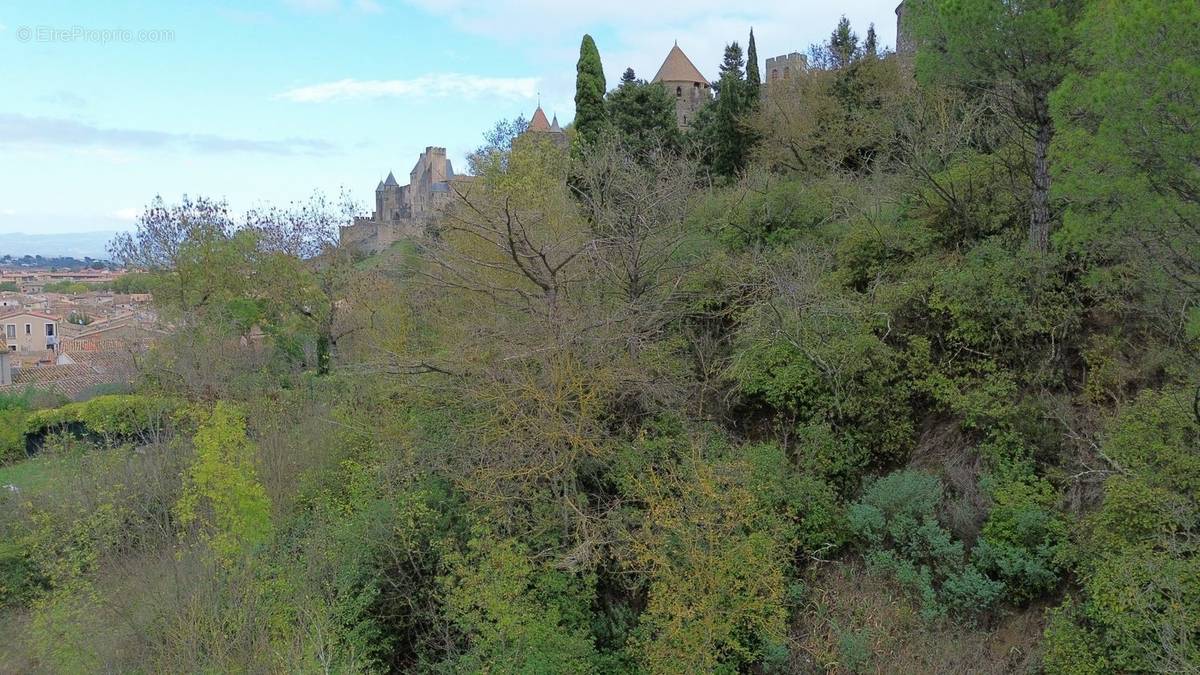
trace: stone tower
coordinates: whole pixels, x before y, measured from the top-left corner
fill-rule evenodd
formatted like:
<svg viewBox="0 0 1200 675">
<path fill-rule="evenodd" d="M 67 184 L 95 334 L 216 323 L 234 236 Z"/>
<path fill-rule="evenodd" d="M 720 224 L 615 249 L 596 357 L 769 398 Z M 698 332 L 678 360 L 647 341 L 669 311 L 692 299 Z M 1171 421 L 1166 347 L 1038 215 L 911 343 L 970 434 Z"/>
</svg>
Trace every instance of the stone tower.
<svg viewBox="0 0 1200 675">
<path fill-rule="evenodd" d="M 766 59 L 766 76 L 764 81 L 768 84 L 780 80 L 788 79 L 803 71 L 807 68 L 807 56 L 796 51 L 788 54 Z"/>
<path fill-rule="evenodd" d="M 528 139 L 539 138 L 547 139 L 557 147 L 566 148 L 569 144 L 569 140 L 560 125 L 555 114 L 552 122 L 548 121 L 543 109 L 539 104 L 532 116 L 526 131 L 522 133 L 520 138 Z"/>
<path fill-rule="evenodd" d="M 380 221 L 394 221 L 402 218 L 405 209 L 403 189 L 397 182 L 393 175 L 390 171 L 387 178 L 378 185 L 376 192 L 376 207 L 374 218 Z"/>
<path fill-rule="evenodd" d="M 897 17 L 897 23 L 896 54 L 903 56 L 911 56 L 915 53 L 916 47 L 912 34 L 911 19 L 907 5 L 907 0 L 902 0 L 895 10 Z"/>
<path fill-rule="evenodd" d="M 677 124 L 682 129 L 688 129 L 691 121 L 700 108 L 711 99 L 710 84 L 676 43 L 669 53 L 652 81 L 663 86 L 676 105 Z"/>
</svg>

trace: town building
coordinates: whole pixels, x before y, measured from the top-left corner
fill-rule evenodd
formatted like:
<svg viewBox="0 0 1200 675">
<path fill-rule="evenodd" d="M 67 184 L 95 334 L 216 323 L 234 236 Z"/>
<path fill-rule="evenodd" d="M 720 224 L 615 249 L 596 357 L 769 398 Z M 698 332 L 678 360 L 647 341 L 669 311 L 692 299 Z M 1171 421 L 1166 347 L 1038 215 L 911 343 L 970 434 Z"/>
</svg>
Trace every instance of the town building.
<svg viewBox="0 0 1200 675">
<path fill-rule="evenodd" d="M 59 319 L 51 315 L 21 309 L 0 316 L 0 327 L 3 331 L 10 352 L 14 352 L 21 356 L 44 355 L 48 352 L 53 353 L 57 351 L 59 335 Z"/>
</svg>

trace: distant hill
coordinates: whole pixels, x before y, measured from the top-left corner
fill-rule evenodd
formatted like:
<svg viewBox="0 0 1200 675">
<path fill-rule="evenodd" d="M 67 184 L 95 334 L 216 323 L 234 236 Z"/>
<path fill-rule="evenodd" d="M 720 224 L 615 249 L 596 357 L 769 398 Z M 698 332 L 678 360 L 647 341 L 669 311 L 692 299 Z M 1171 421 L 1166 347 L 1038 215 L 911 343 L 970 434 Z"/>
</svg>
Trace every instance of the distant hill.
<svg viewBox="0 0 1200 675">
<path fill-rule="evenodd" d="M 47 257 L 64 257 L 104 259 L 108 257 L 106 248 L 108 243 L 118 233 L 114 231 L 95 231 L 75 233 L 40 234 L 0 234 L 0 256 L 6 255 L 16 257 L 31 255 L 41 255 Z"/>
</svg>

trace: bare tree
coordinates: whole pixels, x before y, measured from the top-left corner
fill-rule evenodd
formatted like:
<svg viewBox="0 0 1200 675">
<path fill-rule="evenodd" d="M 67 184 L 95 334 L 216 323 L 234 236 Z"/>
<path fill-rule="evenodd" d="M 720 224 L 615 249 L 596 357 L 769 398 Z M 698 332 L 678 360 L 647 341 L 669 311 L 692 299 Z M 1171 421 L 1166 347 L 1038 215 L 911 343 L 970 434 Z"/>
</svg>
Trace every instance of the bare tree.
<svg viewBox="0 0 1200 675">
<path fill-rule="evenodd" d="M 686 235 L 684 223 L 688 202 L 694 197 L 697 172 L 695 162 L 661 148 L 637 158 L 615 138 L 609 138 L 597 145 L 578 165 L 573 190 L 591 224 L 598 267 L 607 275 L 610 285 L 629 303 L 638 303 L 653 295 L 662 296 L 678 283 L 688 266 L 679 254 Z"/>
</svg>

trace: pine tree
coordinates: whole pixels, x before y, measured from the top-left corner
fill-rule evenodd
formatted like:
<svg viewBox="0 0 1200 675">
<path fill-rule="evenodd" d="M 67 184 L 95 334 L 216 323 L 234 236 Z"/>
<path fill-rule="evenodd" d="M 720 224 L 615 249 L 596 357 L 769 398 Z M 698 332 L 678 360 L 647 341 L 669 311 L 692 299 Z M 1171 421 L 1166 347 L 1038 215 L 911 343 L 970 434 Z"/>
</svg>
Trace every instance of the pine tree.
<svg viewBox="0 0 1200 675">
<path fill-rule="evenodd" d="M 864 45 L 864 52 L 867 57 L 872 58 L 877 57 L 877 37 L 875 28 L 873 22 L 869 26 Z"/>
<path fill-rule="evenodd" d="M 621 80 L 621 85 L 626 85 L 635 82 L 637 78 L 634 69 L 628 67 L 622 75 Z"/>
<path fill-rule="evenodd" d="M 742 82 L 744 61 L 740 45 L 735 40 L 733 43 L 726 45 L 722 63 L 719 67 L 719 75 L 718 80 L 710 83 L 715 94 L 720 95 L 722 86 L 728 77 L 738 82 Z"/>
<path fill-rule="evenodd" d="M 1025 0 L 1019 3 L 1004 3 L 993 0 L 959 0 L 941 4 L 938 12 L 916 14 L 917 42 L 930 47 L 917 50 L 917 77 L 922 82 L 936 82 L 957 88 L 968 95 L 990 100 L 995 110 L 1016 124 L 1025 137 L 1033 140 L 1032 176 L 1029 235 L 1029 246 L 1042 252 L 1049 248 L 1051 178 L 1047 156 L 1054 132 L 1048 97 L 1071 70 L 1077 38 L 1073 24 L 1087 3 L 1082 0 Z"/>
<path fill-rule="evenodd" d="M 849 20 L 843 15 L 836 28 L 831 35 L 828 47 L 834 68 L 844 68 L 853 62 L 859 53 L 858 38 L 857 34 L 852 31 Z"/>
<path fill-rule="evenodd" d="M 751 90 L 751 96 L 757 97 L 759 86 L 761 83 L 761 79 L 753 29 L 751 29 L 748 42 L 746 68 L 746 80 Z"/>
<path fill-rule="evenodd" d="M 588 144 L 595 142 L 602 133 L 606 122 L 606 114 L 604 99 L 606 84 L 599 52 L 592 37 L 585 34 L 582 40 L 577 70 L 575 105 L 576 109 L 575 120 L 575 127 L 582 142 Z"/>
<path fill-rule="evenodd" d="M 743 69 L 744 63 L 742 49 L 735 40 L 734 42 L 726 46 L 722 63 L 719 69 L 719 78 L 724 79 L 726 75 L 732 74 L 735 78 L 739 80 L 743 78 Z"/>
<path fill-rule="evenodd" d="M 633 69 L 627 69 L 620 85 L 609 94 L 606 101 L 610 123 L 621 135 L 633 155 L 637 157 L 644 157 L 650 152 L 659 148 L 677 149 L 681 138 L 675 116 L 675 103 L 662 86 L 633 78 Z"/>
</svg>

